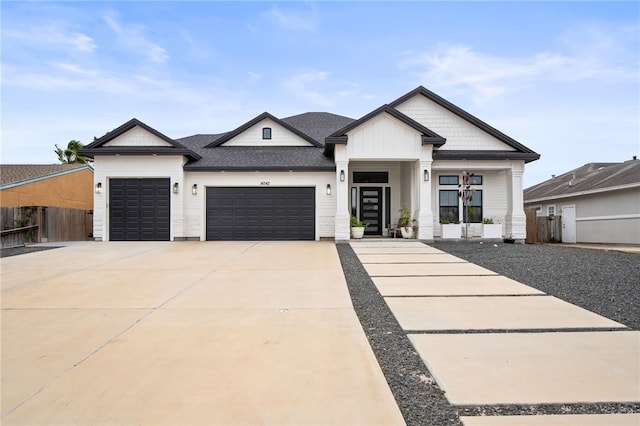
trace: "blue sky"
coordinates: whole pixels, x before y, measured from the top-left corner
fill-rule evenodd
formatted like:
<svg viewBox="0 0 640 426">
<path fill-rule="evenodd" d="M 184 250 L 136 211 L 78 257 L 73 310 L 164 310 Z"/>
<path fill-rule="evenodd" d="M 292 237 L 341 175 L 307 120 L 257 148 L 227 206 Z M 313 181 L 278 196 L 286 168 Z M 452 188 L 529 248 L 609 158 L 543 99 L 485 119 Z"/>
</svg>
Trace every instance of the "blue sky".
<svg viewBox="0 0 640 426">
<path fill-rule="evenodd" d="M 589 162 L 624 161 L 640 153 L 640 4 L 636 2 L 261 2 L 2 2 L 1 6 L 2 73 L 1 77 L 2 163 L 55 163 L 54 145 L 76 139 L 86 144 L 135 116 L 170 137 L 230 131 L 265 110 L 281 118 L 308 111 L 326 111 L 357 118 L 421 85 L 435 92 L 541 154 L 543 158 L 526 166 L 525 188 Z"/>
</svg>

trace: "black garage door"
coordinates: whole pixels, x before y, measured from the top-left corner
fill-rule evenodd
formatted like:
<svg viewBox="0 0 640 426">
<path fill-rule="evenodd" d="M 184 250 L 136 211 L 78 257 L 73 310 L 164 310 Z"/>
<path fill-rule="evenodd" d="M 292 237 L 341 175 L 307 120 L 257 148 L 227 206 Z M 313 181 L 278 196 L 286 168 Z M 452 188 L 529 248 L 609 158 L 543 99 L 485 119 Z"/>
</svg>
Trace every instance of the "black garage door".
<svg viewBox="0 0 640 426">
<path fill-rule="evenodd" d="M 315 240 L 315 187 L 290 187 L 286 188 L 278 187 L 215 187 L 207 189 L 207 213 L 206 222 L 207 240 Z"/>
<path fill-rule="evenodd" d="M 170 237 L 170 180 L 166 178 L 149 178 L 147 179 L 110 179 L 109 194 L 109 240 L 114 241 L 168 241 Z"/>
</svg>

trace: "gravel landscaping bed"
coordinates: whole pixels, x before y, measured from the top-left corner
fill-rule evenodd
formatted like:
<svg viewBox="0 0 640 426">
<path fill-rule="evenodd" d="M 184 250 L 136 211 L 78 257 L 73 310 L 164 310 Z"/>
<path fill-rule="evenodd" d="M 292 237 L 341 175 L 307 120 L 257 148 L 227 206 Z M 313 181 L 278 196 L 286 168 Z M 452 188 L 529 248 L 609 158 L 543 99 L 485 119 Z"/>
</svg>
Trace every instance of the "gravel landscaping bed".
<svg viewBox="0 0 640 426">
<path fill-rule="evenodd" d="M 640 330 L 640 255 L 623 252 L 575 248 L 563 246 L 486 243 L 462 241 L 458 242 L 436 242 L 429 245 L 498 273 L 623 324 L 635 330 Z"/>
<path fill-rule="evenodd" d="M 462 406 L 451 405 L 403 331 L 351 248 L 348 244 L 336 244 L 354 308 L 407 425 L 462 425 L 458 416 L 574 414 L 640 413 L 640 403 L 611 403 L 466 405 Z M 636 329 L 640 328 L 640 289 L 638 283 L 640 272 L 640 255 L 620 252 L 579 249 L 562 247 L 470 242 L 438 242 L 429 245 L 482 266 Z"/>
<path fill-rule="evenodd" d="M 21 246 L 23 247 L 4 248 L 0 250 L 0 258 L 31 253 L 34 252 L 53 249 L 60 247 L 50 246 Z"/>
</svg>

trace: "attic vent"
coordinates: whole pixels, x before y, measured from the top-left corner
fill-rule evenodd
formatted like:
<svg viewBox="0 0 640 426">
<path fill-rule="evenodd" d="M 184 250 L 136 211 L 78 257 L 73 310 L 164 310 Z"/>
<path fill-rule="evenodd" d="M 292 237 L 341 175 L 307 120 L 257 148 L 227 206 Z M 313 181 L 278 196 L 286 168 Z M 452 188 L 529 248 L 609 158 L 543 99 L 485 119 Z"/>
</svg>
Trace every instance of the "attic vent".
<svg viewBox="0 0 640 426">
<path fill-rule="evenodd" d="M 601 171 L 605 169 L 605 167 L 600 167 L 599 166 L 598 171 Z"/>
</svg>

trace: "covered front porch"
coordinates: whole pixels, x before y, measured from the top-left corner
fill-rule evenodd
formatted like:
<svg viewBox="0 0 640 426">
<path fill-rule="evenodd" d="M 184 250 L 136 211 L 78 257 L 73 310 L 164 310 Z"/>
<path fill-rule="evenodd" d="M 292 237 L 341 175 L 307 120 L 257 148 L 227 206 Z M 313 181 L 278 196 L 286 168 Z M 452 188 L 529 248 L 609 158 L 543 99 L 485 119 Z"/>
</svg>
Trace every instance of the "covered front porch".
<svg viewBox="0 0 640 426">
<path fill-rule="evenodd" d="M 350 218 L 355 217 L 367 224 L 364 234 L 365 238 L 395 238 L 402 214 L 399 209 L 406 206 L 410 214 L 409 224 L 415 231 L 414 238 L 427 241 L 443 238 L 443 225 L 460 223 L 458 237 L 483 238 L 483 222 L 491 221 L 500 226 L 500 238 L 513 238 L 517 240 L 525 240 L 525 216 L 522 207 L 522 165 L 517 162 L 511 163 L 502 162 L 477 164 L 466 161 L 427 161 L 404 159 L 400 160 L 354 160 L 337 165 L 337 182 L 336 240 L 350 240 Z M 467 208 L 463 199 L 458 195 L 462 184 L 462 176 L 465 171 L 474 174 L 470 185 L 474 195 Z M 469 221 L 468 228 L 463 225 L 467 220 L 467 214 Z"/>
</svg>

